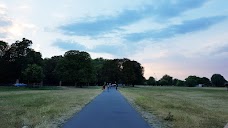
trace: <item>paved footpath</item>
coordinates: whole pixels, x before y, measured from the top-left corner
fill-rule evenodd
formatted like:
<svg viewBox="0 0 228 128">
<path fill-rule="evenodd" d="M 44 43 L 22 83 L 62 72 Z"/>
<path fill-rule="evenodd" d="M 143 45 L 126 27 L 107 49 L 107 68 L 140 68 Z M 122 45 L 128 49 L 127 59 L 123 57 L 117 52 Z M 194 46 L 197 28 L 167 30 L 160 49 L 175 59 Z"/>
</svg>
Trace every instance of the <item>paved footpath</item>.
<svg viewBox="0 0 228 128">
<path fill-rule="evenodd" d="M 63 125 L 63 128 L 151 128 L 147 122 L 142 118 L 140 114 L 136 112 L 136 111 L 126 100 L 120 93 L 113 88 L 108 91 L 106 90 L 96 97 L 92 102 L 87 105 L 78 113 L 67 122 Z"/>
</svg>

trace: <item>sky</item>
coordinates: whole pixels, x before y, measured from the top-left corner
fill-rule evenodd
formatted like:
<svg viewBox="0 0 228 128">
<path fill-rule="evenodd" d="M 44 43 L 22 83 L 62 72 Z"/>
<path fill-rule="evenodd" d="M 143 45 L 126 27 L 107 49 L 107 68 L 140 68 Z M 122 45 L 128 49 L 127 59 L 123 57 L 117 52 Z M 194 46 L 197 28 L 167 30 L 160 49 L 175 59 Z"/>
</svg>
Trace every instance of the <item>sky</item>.
<svg viewBox="0 0 228 128">
<path fill-rule="evenodd" d="M 175 78 L 183 80 L 191 75 L 210 78 L 214 74 L 222 74 L 228 81 L 228 1 L 226 0 L 95 0 L 15 0 L 0 0 L 0 39 L 11 44 L 18 40 L 25 38 L 32 40 L 33 42 L 32 48 L 42 53 L 43 58 L 49 58 L 56 55 L 62 55 L 69 50 L 77 50 L 89 52 L 92 58 L 96 58 L 101 57 L 109 59 L 120 58 L 127 58 L 138 61 L 144 68 L 144 76 L 147 78 L 151 76 L 158 80 L 164 75 L 167 74 Z"/>
</svg>

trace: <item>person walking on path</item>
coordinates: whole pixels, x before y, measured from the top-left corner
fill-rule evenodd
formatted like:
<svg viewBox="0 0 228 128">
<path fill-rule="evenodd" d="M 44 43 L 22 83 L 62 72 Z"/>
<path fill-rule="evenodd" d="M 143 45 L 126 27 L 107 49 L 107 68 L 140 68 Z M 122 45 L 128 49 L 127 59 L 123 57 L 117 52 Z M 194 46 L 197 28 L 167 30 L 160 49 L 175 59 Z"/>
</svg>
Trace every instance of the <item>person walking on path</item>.
<svg viewBox="0 0 228 128">
<path fill-rule="evenodd" d="M 105 90 L 105 85 L 103 85 L 102 88 L 102 90 Z"/>
<path fill-rule="evenodd" d="M 107 86 L 107 91 L 109 92 L 110 83 L 108 83 Z"/>
<path fill-rule="evenodd" d="M 102 87 L 103 92 L 104 91 L 106 87 L 106 83 L 105 81 Z"/>
<path fill-rule="evenodd" d="M 116 91 L 118 88 L 118 84 L 116 84 Z"/>
</svg>

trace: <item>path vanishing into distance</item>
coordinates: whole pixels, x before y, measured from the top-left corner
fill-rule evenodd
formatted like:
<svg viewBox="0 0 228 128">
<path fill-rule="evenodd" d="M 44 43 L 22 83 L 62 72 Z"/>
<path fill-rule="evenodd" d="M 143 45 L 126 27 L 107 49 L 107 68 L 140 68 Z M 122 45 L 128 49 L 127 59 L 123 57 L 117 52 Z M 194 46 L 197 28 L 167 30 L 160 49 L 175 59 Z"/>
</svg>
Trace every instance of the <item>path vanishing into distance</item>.
<svg viewBox="0 0 228 128">
<path fill-rule="evenodd" d="M 66 122 L 63 126 L 63 128 L 151 128 L 150 126 L 141 116 L 126 100 L 115 88 L 111 88 L 111 89 L 103 91 L 102 93 L 95 98 L 92 102 L 87 105 L 78 113 Z"/>
</svg>

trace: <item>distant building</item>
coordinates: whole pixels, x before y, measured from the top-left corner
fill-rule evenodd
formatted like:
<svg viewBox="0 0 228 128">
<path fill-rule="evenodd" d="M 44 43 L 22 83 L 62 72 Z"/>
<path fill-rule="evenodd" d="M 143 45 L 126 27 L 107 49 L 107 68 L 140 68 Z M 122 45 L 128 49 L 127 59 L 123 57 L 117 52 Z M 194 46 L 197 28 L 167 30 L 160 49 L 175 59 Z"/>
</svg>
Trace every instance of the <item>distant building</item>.
<svg viewBox="0 0 228 128">
<path fill-rule="evenodd" d="M 203 87 L 203 84 L 199 84 L 197 85 L 195 86 L 197 87 Z"/>
<path fill-rule="evenodd" d="M 227 87 L 228 87 L 228 83 L 227 81 L 224 85 Z"/>
</svg>

